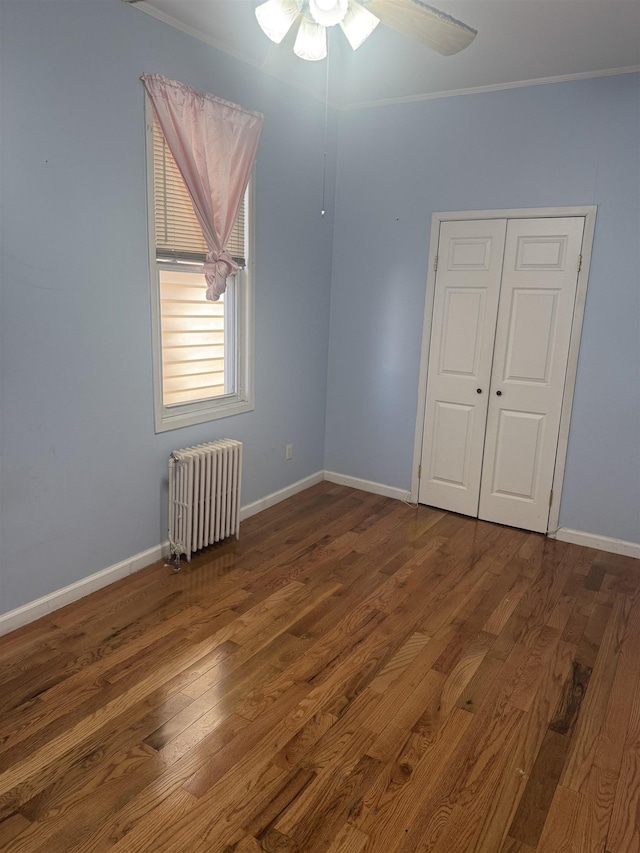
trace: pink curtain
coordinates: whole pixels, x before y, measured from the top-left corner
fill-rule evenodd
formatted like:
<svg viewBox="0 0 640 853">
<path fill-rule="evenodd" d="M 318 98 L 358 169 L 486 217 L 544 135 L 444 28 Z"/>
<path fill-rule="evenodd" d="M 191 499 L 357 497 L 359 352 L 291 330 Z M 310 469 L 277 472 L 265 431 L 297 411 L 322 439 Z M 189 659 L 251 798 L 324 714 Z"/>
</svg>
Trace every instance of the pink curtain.
<svg viewBox="0 0 640 853">
<path fill-rule="evenodd" d="M 205 263 L 205 274 L 207 285 L 206 299 L 217 301 L 226 288 L 226 279 L 237 269 L 237 265 L 225 248 L 247 187 L 256 154 L 263 118 L 260 113 L 248 111 L 237 105 L 208 94 L 201 94 L 185 85 L 152 73 L 141 78 L 152 102 L 159 123 L 171 152 L 183 177 L 209 249 Z"/>
</svg>

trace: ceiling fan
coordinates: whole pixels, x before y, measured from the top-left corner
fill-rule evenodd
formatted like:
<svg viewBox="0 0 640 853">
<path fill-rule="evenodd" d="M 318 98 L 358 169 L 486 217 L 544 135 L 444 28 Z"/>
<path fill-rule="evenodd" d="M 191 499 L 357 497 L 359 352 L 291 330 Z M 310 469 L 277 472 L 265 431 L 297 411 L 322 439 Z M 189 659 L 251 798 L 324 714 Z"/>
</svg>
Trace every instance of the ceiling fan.
<svg viewBox="0 0 640 853">
<path fill-rule="evenodd" d="M 365 41 L 381 21 L 388 26 L 415 39 L 443 55 L 451 55 L 467 47 L 477 35 L 477 30 L 419 0 L 323 0 L 268 0 L 255 8 L 255 14 L 262 29 L 273 42 L 280 43 L 291 28 L 298 27 L 293 52 L 302 59 L 313 61 L 324 59 L 327 55 L 327 28 L 339 25 L 354 51 Z"/>
</svg>

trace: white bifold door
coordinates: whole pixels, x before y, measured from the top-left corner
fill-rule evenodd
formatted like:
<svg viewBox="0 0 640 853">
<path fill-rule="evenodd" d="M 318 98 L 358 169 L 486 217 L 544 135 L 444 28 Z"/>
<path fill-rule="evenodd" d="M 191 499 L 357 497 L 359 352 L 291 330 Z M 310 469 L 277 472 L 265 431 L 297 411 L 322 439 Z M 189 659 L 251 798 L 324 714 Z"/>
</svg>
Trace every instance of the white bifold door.
<svg viewBox="0 0 640 853">
<path fill-rule="evenodd" d="M 546 533 L 555 463 L 585 217 L 560 218 L 475 220 L 442 222 L 440 230 L 428 374 L 419 495 L 420 502 L 487 520 Z"/>
</svg>

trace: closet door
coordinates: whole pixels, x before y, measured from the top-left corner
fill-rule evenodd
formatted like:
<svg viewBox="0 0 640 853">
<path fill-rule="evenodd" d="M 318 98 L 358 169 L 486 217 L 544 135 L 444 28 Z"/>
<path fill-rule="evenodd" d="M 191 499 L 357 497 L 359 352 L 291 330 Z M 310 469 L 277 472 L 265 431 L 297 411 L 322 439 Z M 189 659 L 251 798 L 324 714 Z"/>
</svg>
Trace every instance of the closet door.
<svg viewBox="0 0 640 853">
<path fill-rule="evenodd" d="M 512 220 L 508 223 L 495 344 L 480 495 L 479 518 L 546 533 L 555 462 L 584 224 L 582 216 L 572 218 Z"/>
<path fill-rule="evenodd" d="M 443 222 L 440 231 L 431 336 L 419 495 L 420 502 L 469 515 L 477 516 L 490 379 L 506 230 L 506 219 L 496 220 Z"/>
</svg>

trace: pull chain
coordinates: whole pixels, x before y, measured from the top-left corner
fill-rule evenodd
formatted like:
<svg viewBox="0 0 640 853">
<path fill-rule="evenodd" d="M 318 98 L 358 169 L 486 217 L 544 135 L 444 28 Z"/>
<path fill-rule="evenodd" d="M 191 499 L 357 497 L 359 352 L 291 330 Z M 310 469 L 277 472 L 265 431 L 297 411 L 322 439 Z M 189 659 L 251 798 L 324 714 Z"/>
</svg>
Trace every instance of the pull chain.
<svg viewBox="0 0 640 853">
<path fill-rule="evenodd" d="M 326 168 L 328 141 L 328 109 L 329 87 L 329 59 L 330 53 L 328 49 L 326 60 L 325 98 L 324 136 L 323 169 L 322 196 L 322 202 L 321 217 L 324 218 L 326 213 L 325 202 L 326 180 Z M 327 32 L 327 39 L 330 40 L 328 30 Z"/>
</svg>

